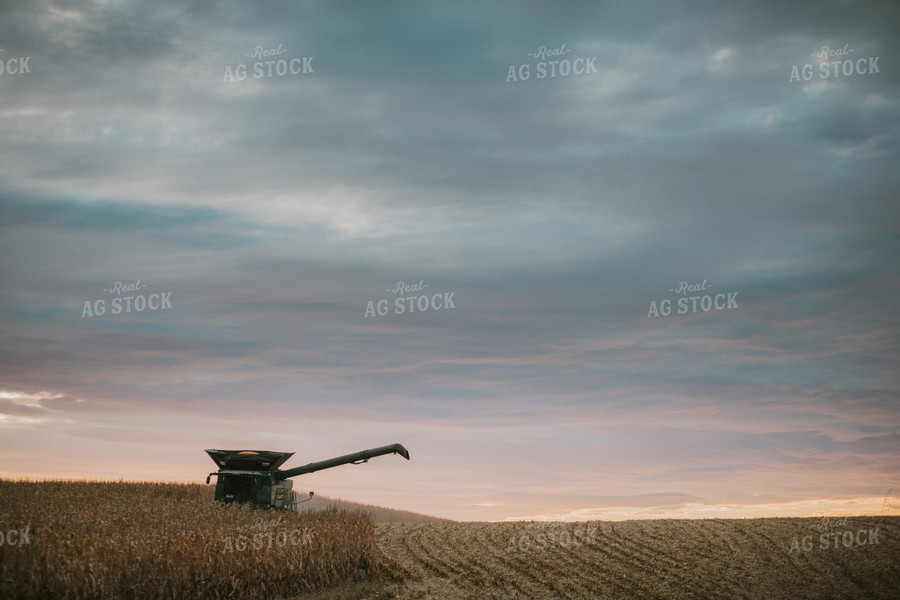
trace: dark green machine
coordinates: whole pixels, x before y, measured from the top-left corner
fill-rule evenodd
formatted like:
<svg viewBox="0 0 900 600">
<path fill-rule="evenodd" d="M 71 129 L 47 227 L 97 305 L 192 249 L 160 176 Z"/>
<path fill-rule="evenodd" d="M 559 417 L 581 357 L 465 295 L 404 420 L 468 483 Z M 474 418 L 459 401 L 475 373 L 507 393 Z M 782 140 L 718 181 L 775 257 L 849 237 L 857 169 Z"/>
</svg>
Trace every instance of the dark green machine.
<svg viewBox="0 0 900 600">
<path fill-rule="evenodd" d="M 398 454 L 409 461 L 409 453 L 401 444 L 396 443 L 285 470 L 278 470 L 294 453 L 248 450 L 217 450 L 211 449 L 205 450 L 219 468 L 217 472 L 208 474 L 207 483 L 213 475 L 217 476 L 214 500 L 229 503 L 233 502 L 249 504 L 256 507 L 286 509 L 293 509 L 297 502 L 289 478 L 345 464 L 358 464 L 366 462 L 370 458 L 388 454 Z"/>
</svg>

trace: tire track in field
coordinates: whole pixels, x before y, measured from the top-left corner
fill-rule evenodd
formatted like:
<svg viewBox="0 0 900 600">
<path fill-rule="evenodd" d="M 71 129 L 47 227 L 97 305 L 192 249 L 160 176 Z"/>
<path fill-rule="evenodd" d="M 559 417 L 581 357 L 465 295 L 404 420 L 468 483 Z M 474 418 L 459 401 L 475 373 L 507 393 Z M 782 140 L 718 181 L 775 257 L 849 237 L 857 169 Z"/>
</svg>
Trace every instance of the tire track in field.
<svg viewBox="0 0 900 600">
<path fill-rule="evenodd" d="M 507 565 L 511 571 L 529 579 L 532 583 L 528 591 L 535 597 L 583 598 L 585 586 L 569 573 L 562 559 L 569 553 L 564 549 L 551 549 L 529 548 L 525 551 L 517 546 L 523 535 L 537 539 L 543 530 L 533 524 L 504 524 L 508 527 L 502 540 L 498 540 L 503 549 L 502 553 L 496 553 L 497 559 Z"/>
<path fill-rule="evenodd" d="M 637 560 L 646 566 L 648 588 L 655 594 L 665 596 L 665 590 L 678 589 L 688 586 L 695 588 L 708 586 L 710 581 L 697 574 L 697 566 L 705 563 L 708 559 L 704 548 L 697 548 L 696 544 L 688 537 L 672 531 L 672 525 L 664 525 L 668 529 L 664 534 L 645 522 L 622 524 L 617 535 L 614 539 L 617 547 L 622 554 L 621 568 L 625 573 L 629 573 L 629 561 Z"/>
<path fill-rule="evenodd" d="M 480 567 L 477 573 L 473 572 L 473 564 L 461 559 L 464 550 L 462 541 L 458 539 L 458 528 L 467 526 L 456 524 L 442 524 L 435 528 L 420 524 L 401 528 L 396 526 L 384 526 L 381 537 L 381 547 L 386 556 L 390 571 L 396 576 L 406 574 L 405 578 L 417 581 L 427 581 L 440 580 L 458 587 L 469 587 L 469 582 L 492 578 L 496 571 L 491 565 Z M 467 527 L 468 536 L 476 532 Z M 399 536 L 401 544 L 391 541 Z"/>
<path fill-rule="evenodd" d="M 599 591 L 604 591 L 606 597 L 612 592 L 613 586 L 603 564 L 596 560 L 596 555 L 586 548 L 587 542 L 567 546 L 563 545 L 559 547 L 543 551 L 552 565 L 554 575 L 566 583 L 567 597 L 576 598 L 596 597 Z M 591 539 L 590 543 L 594 544 L 599 543 Z"/>
<path fill-rule="evenodd" d="M 646 564 L 653 554 L 640 547 L 633 548 L 622 545 L 618 528 L 610 523 L 589 522 L 578 524 L 592 530 L 596 527 L 599 534 L 588 538 L 587 542 L 570 548 L 556 548 L 540 551 L 556 558 L 549 576 L 564 578 L 572 586 L 567 597 L 577 598 L 594 597 L 638 597 L 647 598 L 658 597 L 654 591 L 656 575 Z M 644 571 L 641 577 L 634 576 L 634 570 Z"/>
<path fill-rule="evenodd" d="M 646 541 L 646 531 L 638 522 L 610 524 L 606 535 L 598 539 L 598 545 L 590 549 L 608 569 L 610 579 L 617 583 L 617 590 L 631 597 L 658 597 L 660 590 L 665 588 L 663 582 L 672 577 L 679 577 L 685 568 L 683 562 L 660 551 L 659 547 Z"/>
<path fill-rule="evenodd" d="M 718 595 L 724 597 L 738 598 L 744 597 L 741 589 L 731 589 L 723 590 L 719 579 L 709 572 L 709 565 L 719 568 L 721 564 L 721 553 L 716 551 L 716 535 L 711 536 L 708 531 L 705 536 L 697 535 L 697 526 L 702 527 L 702 522 L 692 521 L 690 526 L 686 526 L 684 521 L 674 520 L 644 521 L 638 524 L 642 533 L 640 536 L 633 536 L 638 544 L 644 543 L 649 551 L 668 558 L 667 565 L 669 569 L 661 578 L 660 585 L 665 589 L 680 589 L 686 586 L 703 595 Z"/>
<path fill-rule="evenodd" d="M 391 539 L 399 539 L 400 544 L 394 544 L 390 550 L 384 553 L 388 560 L 399 567 L 399 571 L 404 571 L 415 580 L 422 580 L 434 577 L 449 579 L 453 577 L 454 572 L 458 574 L 458 570 L 442 558 L 440 548 L 443 542 L 444 532 L 440 530 L 436 532 L 429 529 L 426 524 L 401 524 L 385 526 L 394 529 L 399 529 Z M 436 549 L 434 541 L 438 544 Z"/>
<path fill-rule="evenodd" d="M 652 597 L 649 586 L 630 579 L 625 575 L 623 565 L 634 563 L 634 557 L 628 552 L 616 547 L 614 531 L 610 525 L 593 522 L 577 524 L 591 529 L 595 527 L 603 533 L 586 543 L 569 548 L 559 547 L 533 550 L 527 553 L 527 557 L 546 556 L 550 561 L 550 566 L 545 576 L 565 583 L 568 587 L 564 589 L 559 584 L 551 588 L 554 593 L 551 597 L 583 598 L 588 597 Z M 557 530 L 572 524 L 554 524 Z"/>
<path fill-rule="evenodd" d="M 495 586 L 506 582 L 501 570 L 495 562 L 485 560 L 489 555 L 492 543 L 483 533 L 486 525 L 480 524 L 472 524 L 468 526 L 454 527 L 448 527 L 445 531 L 443 550 L 445 555 L 445 560 L 452 561 L 457 569 L 458 575 L 453 578 L 455 583 L 462 586 L 482 588 L 486 586 Z"/>
<path fill-rule="evenodd" d="M 541 597 L 547 592 L 548 584 L 546 578 L 534 577 L 533 572 L 545 573 L 553 568 L 553 563 L 545 558 L 534 560 L 524 569 L 514 562 L 503 562 L 501 552 L 505 552 L 506 546 L 504 537 L 490 534 L 502 532 L 501 524 L 471 524 L 467 527 L 451 528 L 452 534 L 445 539 L 448 550 L 452 549 L 463 570 L 473 571 L 473 576 L 459 583 L 474 593 L 487 588 L 507 594 L 520 592 L 528 596 Z"/>
<path fill-rule="evenodd" d="M 535 548 L 506 555 L 503 559 L 513 567 L 534 577 L 536 573 L 542 574 L 545 582 L 539 582 L 542 593 L 534 597 L 573 598 L 600 597 L 653 597 L 646 586 L 630 584 L 619 564 L 629 563 L 628 557 L 615 556 L 610 539 L 601 536 L 586 543 L 574 544 L 570 547 L 557 546 L 553 547 Z M 569 531 L 569 539 L 573 539 L 572 530 L 576 527 L 605 529 L 608 536 L 610 525 L 594 522 L 573 524 L 552 524 L 555 532 Z M 533 539 L 547 531 L 535 525 L 515 529 L 515 538 L 523 534 Z M 512 537 L 511 530 L 506 532 L 505 539 Z M 593 546 L 607 548 L 598 552 Z"/>
<path fill-rule="evenodd" d="M 635 585 L 624 576 L 622 567 L 627 560 L 622 554 L 614 555 L 615 545 L 610 539 L 602 539 L 566 550 L 555 550 L 559 563 L 556 569 L 562 573 L 570 573 L 574 572 L 578 574 L 578 589 L 572 589 L 572 598 L 601 597 L 629 597 L 637 595 L 649 597 L 650 588 L 645 584 Z M 591 546 L 600 547 L 599 551 Z"/>
<path fill-rule="evenodd" d="M 504 561 L 510 568 L 531 578 L 535 583 L 535 587 L 545 593 L 551 592 L 563 597 L 584 597 L 583 592 L 587 589 L 584 582 L 583 569 L 571 569 L 566 565 L 572 555 L 573 549 L 568 548 L 569 544 L 553 548 L 541 548 L 537 546 L 540 536 L 544 536 L 546 544 L 547 531 L 542 524 L 526 523 L 514 524 L 507 524 L 507 530 L 501 542 L 502 554 L 498 554 L 498 560 Z M 561 531 L 567 531 L 569 540 L 576 538 L 569 527 L 562 526 L 572 524 L 555 524 L 553 533 L 557 534 Z M 523 535 L 528 541 L 528 548 L 523 548 L 521 542 Z M 547 584 L 546 579 L 550 579 L 553 585 Z M 534 548 L 530 547 L 533 542 Z"/>
<path fill-rule="evenodd" d="M 481 575 L 474 581 L 480 585 L 510 592 L 519 592 L 530 595 L 539 594 L 547 587 L 541 577 L 535 576 L 535 570 L 544 571 L 552 567 L 551 563 L 545 560 L 532 561 L 532 570 L 522 569 L 518 561 L 511 558 L 506 540 L 511 529 L 503 524 L 480 524 L 472 526 L 472 535 L 466 535 L 463 529 L 459 530 L 460 535 L 455 547 L 461 560 L 471 569 L 475 570 Z"/>
</svg>

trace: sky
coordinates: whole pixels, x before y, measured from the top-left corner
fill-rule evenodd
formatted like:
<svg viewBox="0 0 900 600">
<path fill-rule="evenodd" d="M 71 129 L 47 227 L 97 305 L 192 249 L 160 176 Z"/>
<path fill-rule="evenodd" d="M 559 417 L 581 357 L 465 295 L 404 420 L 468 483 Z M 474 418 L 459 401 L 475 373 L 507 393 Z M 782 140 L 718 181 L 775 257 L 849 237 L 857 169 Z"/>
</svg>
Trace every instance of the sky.
<svg viewBox="0 0 900 600">
<path fill-rule="evenodd" d="M 358 1 L 0 1 L 0 477 L 201 481 L 215 468 L 204 448 L 295 451 L 287 468 L 399 441 L 412 459 L 388 456 L 295 478 L 294 489 L 462 520 L 789 516 L 900 513 L 900 207 L 900 3 L 880 1 L 592 2 Z"/>
</svg>

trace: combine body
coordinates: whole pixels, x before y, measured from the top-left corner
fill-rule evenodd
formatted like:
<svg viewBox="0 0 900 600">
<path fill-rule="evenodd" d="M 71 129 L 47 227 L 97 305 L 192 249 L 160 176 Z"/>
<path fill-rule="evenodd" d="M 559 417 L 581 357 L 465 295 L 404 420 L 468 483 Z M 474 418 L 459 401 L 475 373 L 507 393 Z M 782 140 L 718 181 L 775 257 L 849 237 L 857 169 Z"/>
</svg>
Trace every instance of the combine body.
<svg viewBox="0 0 900 600">
<path fill-rule="evenodd" d="M 361 464 L 370 458 L 388 454 L 398 454 L 409 460 L 409 452 L 400 444 L 392 444 L 280 471 L 279 467 L 291 457 L 293 453 L 247 450 L 205 450 L 220 469 L 208 475 L 207 484 L 212 476 L 217 476 L 215 501 L 246 503 L 258 507 L 285 509 L 292 509 L 296 503 L 290 478 L 301 475 L 346 464 Z"/>
</svg>

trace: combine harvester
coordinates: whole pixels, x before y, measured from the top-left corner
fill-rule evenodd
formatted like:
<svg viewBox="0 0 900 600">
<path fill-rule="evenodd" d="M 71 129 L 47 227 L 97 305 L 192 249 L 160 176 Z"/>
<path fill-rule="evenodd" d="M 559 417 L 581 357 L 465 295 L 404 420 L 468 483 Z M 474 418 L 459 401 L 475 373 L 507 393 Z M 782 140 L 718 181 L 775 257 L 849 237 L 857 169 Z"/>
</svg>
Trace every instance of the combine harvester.
<svg viewBox="0 0 900 600">
<path fill-rule="evenodd" d="M 334 458 L 286 470 L 278 470 L 294 453 L 245 450 L 205 450 L 220 469 L 208 475 L 207 485 L 213 475 L 217 476 L 214 500 L 225 503 L 238 502 L 261 508 L 292 509 L 297 505 L 290 478 L 301 475 L 346 464 L 362 464 L 370 458 L 388 454 L 399 454 L 409 461 L 409 453 L 401 444 L 397 443 Z"/>
</svg>

